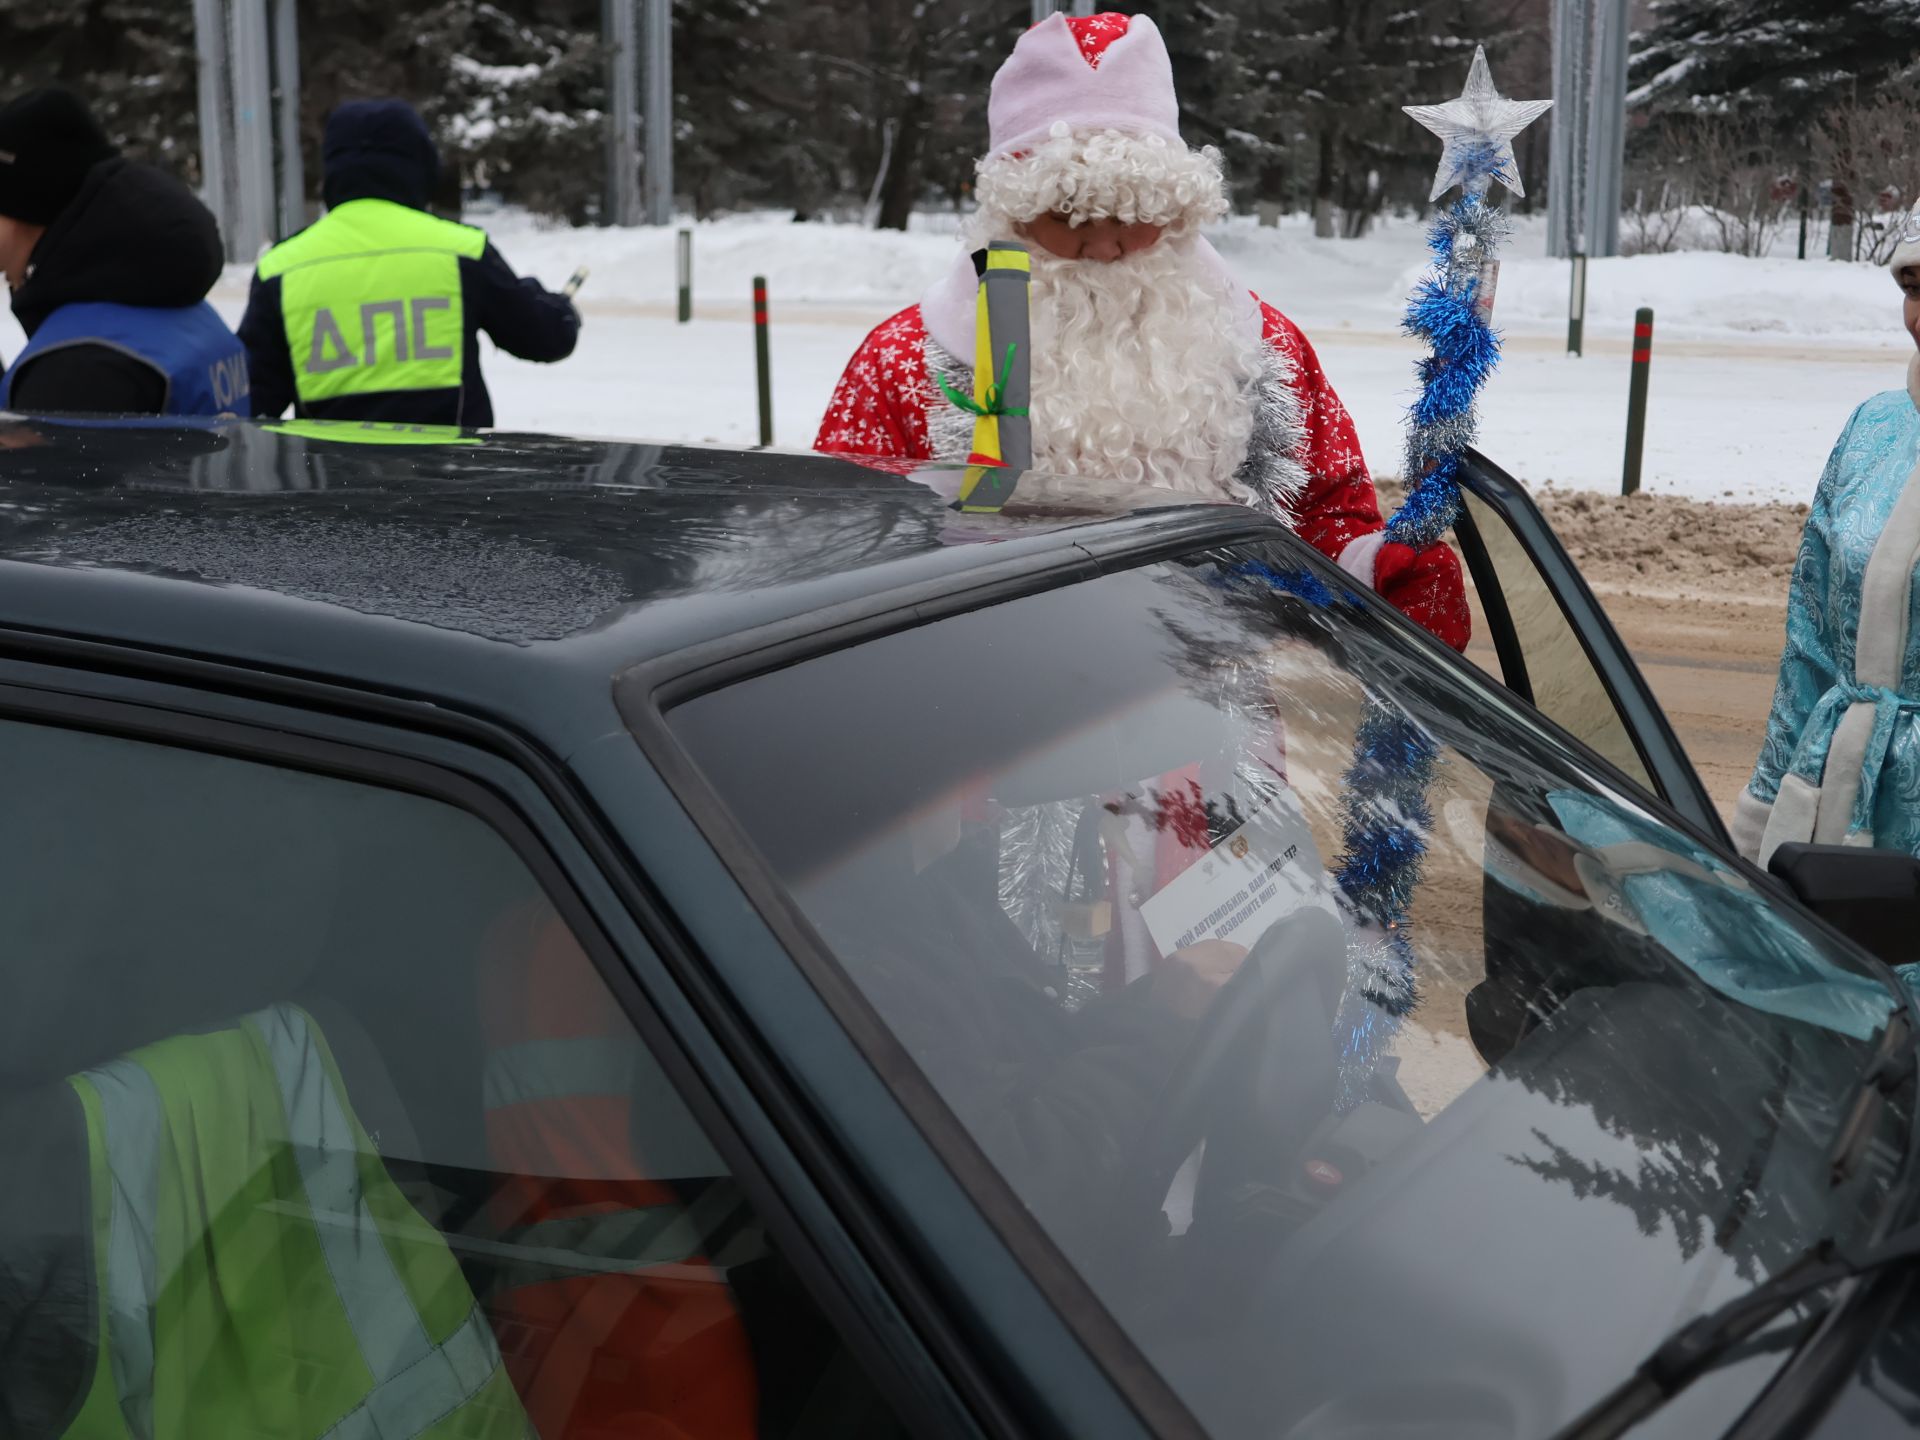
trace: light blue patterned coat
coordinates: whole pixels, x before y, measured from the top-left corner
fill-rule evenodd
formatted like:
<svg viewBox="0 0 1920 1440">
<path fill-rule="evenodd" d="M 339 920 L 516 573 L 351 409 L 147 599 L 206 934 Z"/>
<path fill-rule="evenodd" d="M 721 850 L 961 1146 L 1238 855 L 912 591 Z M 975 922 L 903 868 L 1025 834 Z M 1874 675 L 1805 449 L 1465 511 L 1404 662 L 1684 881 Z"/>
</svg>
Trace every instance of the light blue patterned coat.
<svg viewBox="0 0 1920 1440">
<path fill-rule="evenodd" d="M 1751 780 L 1737 807 L 1733 831 L 1741 852 L 1764 863 L 1778 844 L 1796 840 L 1873 845 L 1920 853 L 1920 624 L 1914 623 L 1916 565 L 1920 563 L 1920 399 L 1919 356 L 1910 368 L 1909 389 L 1876 395 L 1854 411 L 1829 460 L 1809 514 L 1789 593 L 1786 646 L 1764 744 Z"/>
</svg>

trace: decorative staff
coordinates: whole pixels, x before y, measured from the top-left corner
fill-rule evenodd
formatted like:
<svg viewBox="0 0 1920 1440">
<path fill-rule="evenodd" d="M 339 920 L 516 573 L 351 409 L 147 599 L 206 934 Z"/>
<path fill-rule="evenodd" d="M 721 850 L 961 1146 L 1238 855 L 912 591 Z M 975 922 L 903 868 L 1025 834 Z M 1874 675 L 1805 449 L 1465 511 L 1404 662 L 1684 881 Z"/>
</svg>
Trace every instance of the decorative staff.
<svg viewBox="0 0 1920 1440">
<path fill-rule="evenodd" d="M 1486 201 L 1493 180 L 1524 195 L 1511 140 L 1553 103 L 1504 100 L 1494 87 L 1483 48 L 1477 47 L 1463 94 L 1445 104 L 1403 108 L 1445 142 L 1430 200 L 1459 185 L 1462 194 L 1434 220 L 1426 241 L 1439 269 L 1417 282 L 1402 324 L 1406 333 L 1428 340 L 1428 353 L 1417 365 L 1422 391 L 1409 409 L 1406 470 L 1410 490 L 1386 526 L 1387 539 L 1420 549 L 1440 540 L 1453 524 L 1461 504 L 1457 476 L 1462 455 L 1476 434 L 1475 398 L 1499 362 L 1500 341 L 1490 322 L 1507 217 Z M 1433 820 L 1426 797 L 1440 752 L 1431 735 L 1404 713 L 1369 692 L 1346 779 L 1342 854 L 1334 875 L 1356 919 L 1349 945 L 1349 982 L 1338 1031 L 1343 1038 L 1342 1104 L 1363 1101 L 1377 1058 L 1418 998 L 1408 920 Z"/>
</svg>

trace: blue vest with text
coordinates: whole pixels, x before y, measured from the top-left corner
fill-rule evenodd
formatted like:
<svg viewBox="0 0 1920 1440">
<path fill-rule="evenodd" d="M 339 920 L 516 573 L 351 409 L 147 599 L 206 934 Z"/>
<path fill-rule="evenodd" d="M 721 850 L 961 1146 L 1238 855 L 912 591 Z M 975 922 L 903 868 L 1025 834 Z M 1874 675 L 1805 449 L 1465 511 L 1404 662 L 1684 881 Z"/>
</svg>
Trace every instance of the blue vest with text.
<svg viewBox="0 0 1920 1440">
<path fill-rule="evenodd" d="M 81 302 L 59 307 L 49 315 L 0 380 L 0 409 L 8 409 L 13 379 L 35 357 L 57 349 L 84 344 L 103 345 L 148 364 L 166 380 L 166 398 L 160 413 L 177 416 L 250 414 L 250 386 L 245 351 L 235 335 L 207 302 L 180 308 L 150 308 L 103 302 Z"/>
</svg>

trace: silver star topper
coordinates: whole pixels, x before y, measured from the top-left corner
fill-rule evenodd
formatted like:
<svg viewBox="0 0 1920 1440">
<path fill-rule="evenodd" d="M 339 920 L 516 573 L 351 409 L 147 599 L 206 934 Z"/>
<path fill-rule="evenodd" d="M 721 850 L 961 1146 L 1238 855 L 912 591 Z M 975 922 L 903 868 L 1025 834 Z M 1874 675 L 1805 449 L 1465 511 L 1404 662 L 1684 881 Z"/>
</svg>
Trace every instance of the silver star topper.
<svg viewBox="0 0 1920 1440">
<path fill-rule="evenodd" d="M 1525 196 L 1511 140 L 1552 106 L 1552 100 L 1521 102 L 1504 99 L 1495 88 L 1483 47 L 1477 47 L 1465 87 L 1460 98 L 1437 105 L 1404 106 L 1406 113 L 1445 142 L 1430 200 L 1436 200 L 1456 183 L 1470 187 L 1489 176 L 1497 179 L 1516 196 Z"/>
</svg>

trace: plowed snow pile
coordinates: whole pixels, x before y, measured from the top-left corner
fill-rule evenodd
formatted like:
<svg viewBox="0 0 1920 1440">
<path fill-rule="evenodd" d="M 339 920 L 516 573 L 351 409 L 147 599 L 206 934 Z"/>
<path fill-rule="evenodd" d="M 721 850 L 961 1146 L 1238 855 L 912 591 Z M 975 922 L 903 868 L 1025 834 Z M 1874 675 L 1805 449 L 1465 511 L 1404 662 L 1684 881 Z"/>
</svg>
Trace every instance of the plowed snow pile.
<svg viewBox="0 0 1920 1440">
<path fill-rule="evenodd" d="M 1666 495 L 1610 496 L 1593 492 L 1544 489 L 1535 497 L 1545 516 L 1595 591 L 1667 597 L 1777 601 L 1785 596 L 1808 512 L 1806 504 L 1707 502 Z"/>
</svg>

